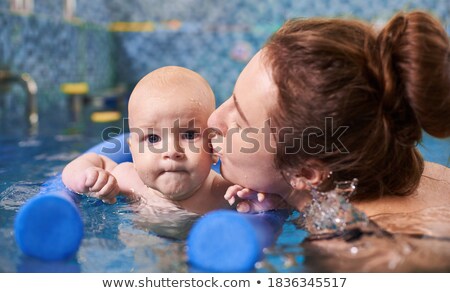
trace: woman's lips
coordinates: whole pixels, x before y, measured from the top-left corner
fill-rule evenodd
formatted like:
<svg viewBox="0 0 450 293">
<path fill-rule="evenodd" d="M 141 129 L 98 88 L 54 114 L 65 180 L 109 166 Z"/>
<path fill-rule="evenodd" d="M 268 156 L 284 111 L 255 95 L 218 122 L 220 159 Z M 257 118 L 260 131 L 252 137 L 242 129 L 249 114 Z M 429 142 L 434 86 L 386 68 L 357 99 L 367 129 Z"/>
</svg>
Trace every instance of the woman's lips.
<svg viewBox="0 0 450 293">
<path fill-rule="evenodd" d="M 218 156 L 216 157 L 222 158 L 223 157 L 222 152 L 221 154 L 218 150 L 214 149 L 213 150 L 213 155 Z"/>
</svg>

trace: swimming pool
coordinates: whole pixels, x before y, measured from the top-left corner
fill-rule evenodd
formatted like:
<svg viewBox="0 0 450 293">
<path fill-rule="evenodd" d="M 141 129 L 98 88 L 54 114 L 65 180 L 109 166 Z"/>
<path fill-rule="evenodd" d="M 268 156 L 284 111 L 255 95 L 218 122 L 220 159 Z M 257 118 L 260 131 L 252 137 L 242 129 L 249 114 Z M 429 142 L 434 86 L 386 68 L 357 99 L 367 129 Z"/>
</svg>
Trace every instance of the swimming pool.
<svg viewBox="0 0 450 293">
<path fill-rule="evenodd" d="M 122 198 L 116 205 L 107 205 L 93 198 L 82 197 L 79 204 L 85 230 L 85 235 L 78 254 L 73 259 L 57 262 L 42 262 L 23 255 L 15 244 L 13 226 L 14 218 L 20 206 L 37 193 L 42 183 L 60 172 L 69 161 L 101 140 L 100 135 L 103 124 L 89 126 L 79 134 L 73 134 L 65 128 L 41 132 L 41 136 L 25 138 L 13 137 L 0 137 L 0 272 L 189 272 L 185 254 L 185 241 L 162 238 L 149 233 L 142 225 L 135 225 L 137 215 Z M 450 209 L 443 208 L 423 212 L 418 218 L 413 215 L 397 215 L 395 221 L 411 222 L 424 221 L 441 225 L 443 232 L 442 237 L 434 238 L 397 236 L 393 238 L 381 238 L 371 235 L 356 237 L 350 241 L 339 239 L 317 242 L 302 242 L 306 233 L 295 225 L 299 214 L 295 213 L 286 222 L 275 246 L 265 251 L 265 259 L 256 265 L 255 272 L 382 272 L 399 271 L 403 272 L 426 271 L 450 272 Z M 449 141 L 434 140 L 426 135 L 422 151 L 429 159 L 449 166 Z"/>
</svg>

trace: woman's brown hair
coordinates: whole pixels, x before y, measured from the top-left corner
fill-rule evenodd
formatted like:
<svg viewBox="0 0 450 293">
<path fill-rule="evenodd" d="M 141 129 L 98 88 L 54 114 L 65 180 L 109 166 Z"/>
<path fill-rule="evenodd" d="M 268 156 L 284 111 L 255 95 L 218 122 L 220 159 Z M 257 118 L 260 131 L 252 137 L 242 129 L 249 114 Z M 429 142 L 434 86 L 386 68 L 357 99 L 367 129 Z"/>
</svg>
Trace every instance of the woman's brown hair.
<svg viewBox="0 0 450 293">
<path fill-rule="evenodd" d="M 387 194 L 396 195 L 409 195 L 417 188 L 424 166 L 423 159 L 415 147 L 422 137 L 422 129 L 437 137 L 446 137 L 450 135 L 450 64 L 449 39 L 442 25 L 427 13 L 417 11 L 395 15 L 379 33 L 366 23 L 353 20 L 331 19 L 298 19 L 289 21 L 270 38 L 263 51 L 265 59 L 272 71 L 272 76 L 278 88 L 278 108 L 271 111 L 275 125 L 285 130 L 279 132 L 276 165 L 282 171 L 318 162 L 333 171 L 333 180 L 344 180 L 359 179 L 358 191 L 354 199 L 372 198 Z"/>
</svg>

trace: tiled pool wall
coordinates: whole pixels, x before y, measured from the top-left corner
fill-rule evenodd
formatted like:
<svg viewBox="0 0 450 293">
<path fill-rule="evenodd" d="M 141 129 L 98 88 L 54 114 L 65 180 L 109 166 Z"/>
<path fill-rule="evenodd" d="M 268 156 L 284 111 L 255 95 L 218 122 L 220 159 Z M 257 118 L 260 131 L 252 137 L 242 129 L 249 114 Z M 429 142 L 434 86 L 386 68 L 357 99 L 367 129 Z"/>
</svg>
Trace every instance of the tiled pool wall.
<svg viewBox="0 0 450 293">
<path fill-rule="evenodd" d="M 75 20 L 68 21 L 63 18 L 64 0 L 34 0 L 34 14 L 24 15 L 10 12 L 10 0 L 0 0 L 0 68 L 6 68 L 16 73 L 27 72 L 35 79 L 39 87 L 39 107 L 43 111 L 63 105 L 65 100 L 60 92 L 60 84 L 68 82 L 88 82 L 92 91 L 99 90 L 121 83 L 131 86 L 149 71 L 164 65 L 176 65 L 185 66 L 201 73 L 212 85 L 219 104 L 229 96 L 239 73 L 249 59 L 264 43 L 267 38 L 288 18 L 295 17 L 328 16 L 351 17 L 382 23 L 391 17 L 397 10 L 423 9 L 431 12 L 443 22 L 448 32 L 450 15 L 450 2 L 446 0 L 408 0 L 390 1 L 386 0 L 372 1 L 346 0 L 231 0 L 227 1 L 211 0 L 175 0 L 169 1 L 147 0 L 76 0 Z M 133 29 L 116 26 L 117 22 L 137 22 L 138 26 Z"/>
</svg>

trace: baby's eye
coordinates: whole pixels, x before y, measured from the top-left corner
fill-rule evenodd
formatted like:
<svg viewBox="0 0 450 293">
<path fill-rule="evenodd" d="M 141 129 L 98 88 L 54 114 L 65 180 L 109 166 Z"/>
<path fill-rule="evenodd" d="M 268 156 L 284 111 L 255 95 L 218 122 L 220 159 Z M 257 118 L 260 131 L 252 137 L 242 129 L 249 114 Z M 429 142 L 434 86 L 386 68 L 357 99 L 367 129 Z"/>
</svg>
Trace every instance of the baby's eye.
<svg viewBox="0 0 450 293">
<path fill-rule="evenodd" d="M 183 139 L 192 140 L 198 137 L 199 137 L 200 134 L 198 132 L 191 130 L 192 131 L 187 131 L 181 134 L 181 138 Z"/>
<path fill-rule="evenodd" d="M 151 143 L 156 143 L 160 141 L 161 141 L 161 137 L 155 134 L 150 134 L 148 137 L 148 141 Z"/>
</svg>

